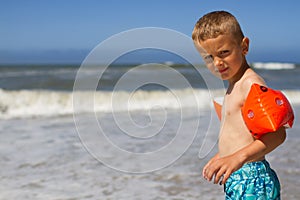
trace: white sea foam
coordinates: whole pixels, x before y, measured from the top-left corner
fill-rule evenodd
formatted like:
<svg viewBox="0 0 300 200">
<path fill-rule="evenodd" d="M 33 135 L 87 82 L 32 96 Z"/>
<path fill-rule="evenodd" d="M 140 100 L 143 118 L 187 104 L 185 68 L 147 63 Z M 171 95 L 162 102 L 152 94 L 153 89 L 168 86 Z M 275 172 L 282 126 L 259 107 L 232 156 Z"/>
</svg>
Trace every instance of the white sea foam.
<svg viewBox="0 0 300 200">
<path fill-rule="evenodd" d="M 208 91 L 204 90 L 182 89 L 184 90 L 166 91 L 144 91 L 140 90 L 133 93 L 122 91 L 108 92 L 110 91 L 98 91 L 94 93 L 90 91 L 72 92 L 64 92 L 40 90 L 30 90 L 12 91 L 0 90 L 0 118 L 4 119 L 43 116 L 55 116 L 73 114 L 73 95 L 80 104 L 80 108 L 75 111 L 83 113 L 90 112 L 119 112 L 131 110 L 146 110 L 158 108 L 171 109 L 176 109 L 188 107 L 195 107 L 204 108 L 209 105 L 209 95 Z M 88 101 L 86 101 L 86 97 L 94 96 L 94 105 L 89 105 Z M 191 104 L 191 100 L 196 101 L 198 105 Z"/>
<path fill-rule="evenodd" d="M 94 92 L 90 91 L 70 92 L 40 90 L 32 90 L 10 91 L 0 89 L 0 119 L 21 118 L 43 116 L 52 116 L 69 115 L 74 113 L 73 104 L 73 97 L 76 97 L 77 102 L 80 102 L 80 108 L 75 111 L 80 113 L 97 112 L 118 112 L 140 110 L 163 109 L 170 109 L 193 108 L 205 109 L 211 107 L 211 94 L 208 90 L 202 89 L 188 89 L 159 91 L 147 91 L 139 90 L 132 93 L 124 91 L 100 91 Z M 289 100 L 294 104 L 300 104 L 300 91 L 284 91 Z M 92 95 L 94 98 L 94 105 L 90 105 L 86 99 Z M 222 91 L 218 90 L 212 93 L 222 95 Z"/>
<path fill-rule="evenodd" d="M 295 64 L 291 63 L 278 63 L 272 62 L 268 63 L 256 62 L 258 63 L 253 63 L 252 65 L 254 68 L 261 69 L 277 70 L 286 69 L 294 69 L 296 67 Z"/>
</svg>

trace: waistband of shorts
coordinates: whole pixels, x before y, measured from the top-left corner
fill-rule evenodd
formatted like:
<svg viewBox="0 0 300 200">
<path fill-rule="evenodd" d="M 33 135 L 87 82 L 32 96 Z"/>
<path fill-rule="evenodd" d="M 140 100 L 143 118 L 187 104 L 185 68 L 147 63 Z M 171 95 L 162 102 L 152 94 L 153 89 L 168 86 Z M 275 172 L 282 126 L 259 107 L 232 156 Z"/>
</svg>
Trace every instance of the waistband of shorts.
<svg viewBox="0 0 300 200">
<path fill-rule="evenodd" d="M 235 180 L 241 180 L 253 178 L 260 177 L 270 176 L 273 172 L 272 168 L 271 170 L 269 163 L 265 160 L 260 161 L 250 162 L 245 164 L 238 170 L 233 173 L 229 176 Z"/>
</svg>

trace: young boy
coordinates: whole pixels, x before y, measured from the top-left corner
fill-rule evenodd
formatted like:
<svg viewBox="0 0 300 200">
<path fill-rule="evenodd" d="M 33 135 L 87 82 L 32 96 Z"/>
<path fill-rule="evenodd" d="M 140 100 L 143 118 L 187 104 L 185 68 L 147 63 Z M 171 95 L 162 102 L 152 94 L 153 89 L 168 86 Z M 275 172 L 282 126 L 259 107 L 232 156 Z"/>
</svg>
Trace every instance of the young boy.
<svg viewBox="0 0 300 200">
<path fill-rule="evenodd" d="M 192 36 L 195 46 L 200 53 L 212 73 L 224 80 L 228 81 L 229 85 L 224 98 L 220 131 L 219 136 L 219 152 L 204 166 L 203 173 L 204 178 L 210 181 L 213 179 L 214 183 L 225 184 L 224 188 L 226 195 L 226 199 L 280 199 L 280 185 L 276 174 L 270 167 L 268 163 L 265 159 L 265 155 L 273 150 L 285 141 L 286 133 L 285 128 L 281 128 L 274 133 L 268 133 L 257 139 L 252 136 L 245 124 L 241 112 L 241 108 L 245 101 L 253 83 L 265 86 L 264 80 L 249 67 L 246 58 L 249 48 L 249 39 L 244 36 L 239 24 L 235 17 L 231 14 L 225 11 L 216 11 L 204 15 L 196 24 L 193 31 Z"/>
</svg>

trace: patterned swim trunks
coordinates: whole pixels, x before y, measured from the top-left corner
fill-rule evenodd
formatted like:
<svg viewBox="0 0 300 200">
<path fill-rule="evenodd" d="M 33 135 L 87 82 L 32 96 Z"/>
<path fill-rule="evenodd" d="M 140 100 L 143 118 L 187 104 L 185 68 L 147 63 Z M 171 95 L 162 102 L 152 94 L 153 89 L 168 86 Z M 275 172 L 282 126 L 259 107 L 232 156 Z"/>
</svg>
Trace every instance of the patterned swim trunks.
<svg viewBox="0 0 300 200">
<path fill-rule="evenodd" d="M 231 174 L 225 185 L 224 190 L 226 194 L 226 200 L 280 200 L 280 184 L 278 178 L 276 174 L 270 167 L 269 163 L 265 160 L 255 162 L 247 163 L 238 170 Z"/>
</svg>

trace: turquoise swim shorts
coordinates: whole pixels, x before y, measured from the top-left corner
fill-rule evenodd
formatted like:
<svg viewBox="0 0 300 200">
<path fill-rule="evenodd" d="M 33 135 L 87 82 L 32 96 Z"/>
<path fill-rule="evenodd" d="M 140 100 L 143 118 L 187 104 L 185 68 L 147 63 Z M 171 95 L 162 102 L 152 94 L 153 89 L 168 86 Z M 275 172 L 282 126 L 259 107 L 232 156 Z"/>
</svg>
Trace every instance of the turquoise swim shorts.
<svg viewBox="0 0 300 200">
<path fill-rule="evenodd" d="M 224 190 L 226 194 L 226 200 L 280 200 L 280 184 L 278 178 L 276 174 L 270 167 L 269 163 L 265 160 L 255 162 L 247 163 L 238 170 L 231 174 L 224 187 Z"/>
</svg>

